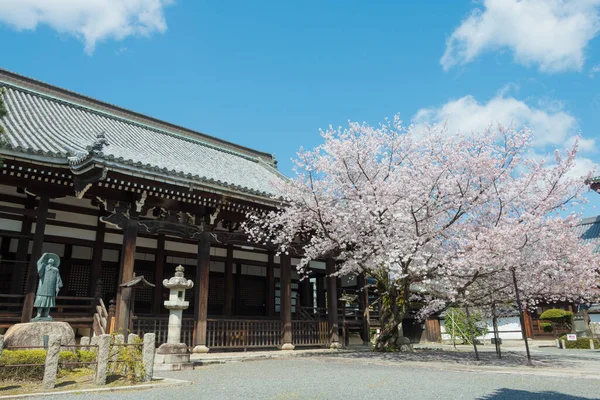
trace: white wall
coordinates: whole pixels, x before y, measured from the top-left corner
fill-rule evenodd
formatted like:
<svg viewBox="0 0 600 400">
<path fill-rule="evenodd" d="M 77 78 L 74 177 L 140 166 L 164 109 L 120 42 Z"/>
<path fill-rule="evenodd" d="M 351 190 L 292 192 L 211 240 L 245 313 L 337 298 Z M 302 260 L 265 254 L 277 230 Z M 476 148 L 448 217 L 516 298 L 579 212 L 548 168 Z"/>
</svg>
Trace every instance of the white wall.
<svg viewBox="0 0 600 400">
<path fill-rule="evenodd" d="M 522 335 L 520 332 L 521 327 L 519 317 L 515 317 L 499 318 L 498 323 L 499 337 L 504 340 L 518 340 L 522 339 Z M 490 340 L 494 337 L 493 332 L 493 324 L 491 318 L 487 320 L 489 333 L 483 337 L 478 337 L 479 339 Z M 442 335 L 442 340 L 451 340 L 451 335 L 446 333 L 445 329 L 444 320 L 440 320 L 440 324 Z M 517 332 L 502 332 L 504 331 L 519 331 Z"/>
</svg>

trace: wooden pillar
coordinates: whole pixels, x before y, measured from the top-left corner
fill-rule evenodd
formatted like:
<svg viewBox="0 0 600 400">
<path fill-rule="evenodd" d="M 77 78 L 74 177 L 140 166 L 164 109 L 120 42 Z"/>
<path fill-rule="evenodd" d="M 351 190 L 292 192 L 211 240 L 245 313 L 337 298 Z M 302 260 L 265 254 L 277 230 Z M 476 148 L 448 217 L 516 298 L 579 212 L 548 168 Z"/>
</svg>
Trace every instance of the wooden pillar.
<svg viewBox="0 0 600 400">
<path fill-rule="evenodd" d="M 100 221 L 100 217 L 101 217 L 105 214 L 103 210 L 99 212 L 97 224 L 95 240 L 93 248 L 93 252 L 91 264 L 91 272 L 89 286 L 89 296 L 96 296 L 96 286 L 99 280 L 101 275 L 102 261 L 104 245 L 105 236 L 106 224 Z"/>
<path fill-rule="evenodd" d="M 243 305 L 241 300 L 242 276 L 242 263 L 236 263 L 235 287 L 234 296 L 234 314 L 239 316 L 243 314 L 242 311 Z"/>
<path fill-rule="evenodd" d="M 291 302 L 292 298 L 291 283 L 291 257 L 288 255 L 281 254 L 280 259 L 280 315 L 282 328 L 280 346 L 280 350 L 293 350 L 294 346 L 292 343 L 292 311 Z"/>
<path fill-rule="evenodd" d="M 274 253 L 271 251 L 269 251 L 268 256 L 268 261 L 266 275 L 266 288 L 265 295 L 266 315 L 269 317 L 275 317 L 275 289 L 274 266 Z"/>
<path fill-rule="evenodd" d="M 357 276 L 359 294 L 358 292 L 359 306 L 363 312 L 362 317 L 363 318 L 362 323 L 361 337 L 364 344 L 370 343 L 370 326 L 369 303 L 369 293 L 367 285 L 367 281 L 364 273 Z"/>
<path fill-rule="evenodd" d="M 131 281 L 133 278 L 137 235 L 138 231 L 138 224 L 137 220 L 129 219 L 123 233 L 123 241 L 120 260 L 120 266 L 116 304 L 116 318 L 115 328 L 121 331 L 121 333 L 126 334 L 129 327 L 130 311 L 132 292 L 131 288 L 120 287 L 121 284 Z"/>
<path fill-rule="evenodd" d="M 330 342 L 330 348 L 337 348 L 341 347 L 339 340 L 338 315 L 337 277 L 334 275 L 335 271 L 335 261 L 329 257 L 326 261 L 327 283 L 327 309 L 329 330 Z"/>
<path fill-rule="evenodd" d="M 23 217 L 21 229 L 21 234 L 26 236 L 24 237 L 20 237 L 18 241 L 15 261 L 18 261 L 14 265 L 11 280 L 11 294 L 21 294 L 23 291 L 23 286 L 25 278 L 25 271 L 28 266 L 27 262 L 27 258 L 29 250 L 30 234 L 31 236 L 32 225 L 35 217 L 27 215 Z M 35 206 L 35 198 L 32 196 L 27 196 L 25 203 L 25 209 L 29 210 L 33 210 Z"/>
<path fill-rule="evenodd" d="M 224 297 L 224 308 L 223 312 L 225 317 L 231 317 L 233 309 L 233 246 L 232 244 L 227 245 L 227 250 L 225 266 Z"/>
<path fill-rule="evenodd" d="M 32 251 L 29 263 L 29 271 L 26 283 L 26 288 L 21 320 L 22 323 L 30 322 L 31 319 L 36 292 L 36 287 L 38 282 L 37 262 L 42 254 L 42 248 L 49 204 L 49 196 L 41 196 L 37 210 L 36 223 Z"/>
<path fill-rule="evenodd" d="M 164 268 L 166 256 L 165 251 L 165 243 L 166 239 L 164 234 L 158 234 L 157 241 L 157 245 L 155 257 L 155 282 L 153 306 L 153 314 L 160 314 L 163 309 L 164 304 L 163 303 L 163 294 L 165 290 L 164 286 L 162 284 L 164 277 Z"/>
<path fill-rule="evenodd" d="M 209 273 L 210 257 L 210 236 L 208 232 L 203 232 L 198 243 L 197 264 L 196 275 L 195 318 L 194 341 L 195 346 L 193 350 L 194 353 L 206 353 L 210 350 L 207 346 L 207 328 L 208 306 Z"/>
</svg>

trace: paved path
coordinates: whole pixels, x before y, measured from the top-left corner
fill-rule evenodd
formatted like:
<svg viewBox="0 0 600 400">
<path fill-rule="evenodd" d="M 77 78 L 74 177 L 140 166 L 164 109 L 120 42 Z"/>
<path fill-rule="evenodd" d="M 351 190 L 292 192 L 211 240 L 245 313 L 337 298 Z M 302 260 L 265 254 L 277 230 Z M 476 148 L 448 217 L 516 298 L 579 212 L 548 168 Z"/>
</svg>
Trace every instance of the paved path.
<svg viewBox="0 0 600 400">
<path fill-rule="evenodd" d="M 60 400 L 83 399 L 133 399 L 166 400 L 205 399 L 342 399 L 346 400 L 357 399 L 484 399 L 488 400 L 525 399 L 575 400 L 600 398 L 600 364 L 595 360 L 570 359 L 557 366 L 543 364 L 553 360 L 553 354 L 541 361 L 534 368 L 522 366 L 523 355 L 516 353 L 508 354 L 503 364 L 493 365 L 491 358 L 484 362 L 486 367 L 473 362 L 470 354 L 458 353 L 452 356 L 455 360 L 440 362 L 436 353 L 426 354 L 426 357 L 384 355 L 364 353 L 316 354 L 312 356 L 230 363 L 204 366 L 192 371 L 164 373 L 164 376 L 190 380 L 194 383 L 188 386 L 122 393 L 84 394 L 77 396 L 61 396 Z M 585 374 L 572 372 L 582 368 L 586 370 Z"/>
</svg>

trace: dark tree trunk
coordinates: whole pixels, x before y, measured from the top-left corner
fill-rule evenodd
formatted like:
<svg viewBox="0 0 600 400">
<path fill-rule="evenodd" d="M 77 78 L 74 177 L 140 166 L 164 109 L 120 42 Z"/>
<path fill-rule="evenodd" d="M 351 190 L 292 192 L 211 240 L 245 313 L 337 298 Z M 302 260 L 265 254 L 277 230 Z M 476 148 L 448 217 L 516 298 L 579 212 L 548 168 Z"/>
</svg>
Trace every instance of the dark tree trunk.
<svg viewBox="0 0 600 400">
<path fill-rule="evenodd" d="M 377 286 L 381 299 L 381 330 L 374 347 L 376 351 L 397 351 L 401 350 L 400 341 L 402 335 L 402 322 L 407 311 L 408 285 L 403 285 L 403 290 L 399 290 L 395 283 L 384 279 L 378 279 Z"/>
</svg>

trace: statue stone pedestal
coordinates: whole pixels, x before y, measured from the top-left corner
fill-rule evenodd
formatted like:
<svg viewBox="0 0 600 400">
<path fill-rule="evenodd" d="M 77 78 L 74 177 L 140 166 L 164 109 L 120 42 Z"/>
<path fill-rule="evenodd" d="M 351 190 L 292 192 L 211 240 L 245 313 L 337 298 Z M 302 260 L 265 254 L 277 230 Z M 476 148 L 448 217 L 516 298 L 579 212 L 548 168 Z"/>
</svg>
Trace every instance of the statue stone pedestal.
<svg viewBox="0 0 600 400">
<path fill-rule="evenodd" d="M 37 346 L 44 346 L 44 335 L 59 335 L 61 345 L 75 344 L 75 335 L 73 330 L 69 324 L 65 322 L 49 322 L 39 321 L 37 322 L 23 323 L 15 324 L 8 329 L 4 336 L 4 347 Z"/>
<path fill-rule="evenodd" d="M 184 269 L 181 265 L 176 268 L 175 276 L 167 280 L 163 280 L 163 285 L 170 290 L 169 300 L 164 302 L 165 308 L 169 309 L 169 320 L 167 342 L 161 345 L 156 352 L 154 369 L 157 370 L 167 371 L 193 369 L 193 365 L 190 361 L 190 355 L 186 345 L 181 342 L 181 334 L 182 316 L 183 310 L 189 308 L 189 302 L 185 300 L 185 290 L 193 287 L 193 281 L 185 279 L 183 274 Z"/>
</svg>

